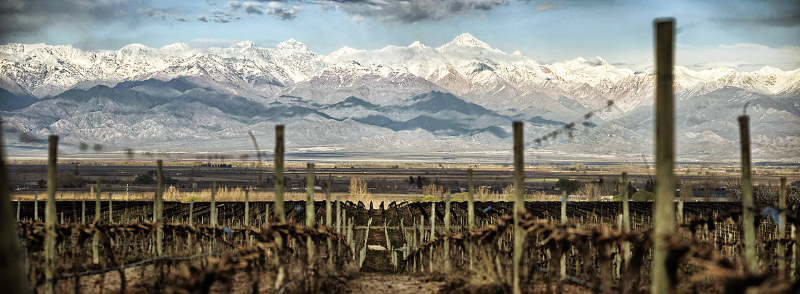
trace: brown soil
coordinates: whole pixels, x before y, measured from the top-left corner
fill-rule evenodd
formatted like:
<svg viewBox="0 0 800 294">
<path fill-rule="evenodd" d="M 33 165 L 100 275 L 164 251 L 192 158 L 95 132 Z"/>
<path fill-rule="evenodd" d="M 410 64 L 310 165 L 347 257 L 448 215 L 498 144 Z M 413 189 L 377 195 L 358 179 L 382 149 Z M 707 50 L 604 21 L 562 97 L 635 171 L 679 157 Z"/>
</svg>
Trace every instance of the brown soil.
<svg viewBox="0 0 800 294">
<path fill-rule="evenodd" d="M 349 282 L 348 285 L 352 293 L 373 293 L 390 294 L 395 293 L 402 294 L 407 293 L 411 294 L 438 293 L 445 283 L 443 282 L 427 282 L 417 277 L 407 275 L 370 273 L 362 273 Z"/>
</svg>

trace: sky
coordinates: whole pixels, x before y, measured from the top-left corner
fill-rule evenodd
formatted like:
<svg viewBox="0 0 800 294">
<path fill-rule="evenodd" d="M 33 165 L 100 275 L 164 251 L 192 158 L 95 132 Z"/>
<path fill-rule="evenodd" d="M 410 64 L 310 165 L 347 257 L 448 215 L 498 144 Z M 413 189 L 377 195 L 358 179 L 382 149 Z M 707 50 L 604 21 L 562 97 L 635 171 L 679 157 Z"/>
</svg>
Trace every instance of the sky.
<svg viewBox="0 0 800 294">
<path fill-rule="evenodd" d="M 287 0 L 280 1 L 149 0 L 0 0 L 0 43 L 44 43 L 54 45 L 69 45 L 86 50 L 116 50 L 127 44 L 138 43 L 157 48 L 174 43 L 185 43 L 193 47 L 226 46 L 245 40 L 253 41 L 260 46 L 269 47 L 289 39 L 299 40 L 318 54 L 327 54 L 345 46 L 361 49 L 377 49 L 390 45 L 406 46 L 417 40 L 427 45 L 437 47 L 448 42 L 462 33 L 469 33 L 492 46 L 509 53 L 516 51 L 543 63 L 569 60 L 579 57 L 601 57 L 617 66 L 640 70 L 651 65 L 653 58 L 653 20 L 660 17 L 675 17 L 677 25 L 676 64 L 696 69 L 725 66 L 747 71 L 769 66 L 790 70 L 800 68 L 800 0 L 662 1 L 570 0 L 560 1 L 492 0 Z"/>
</svg>

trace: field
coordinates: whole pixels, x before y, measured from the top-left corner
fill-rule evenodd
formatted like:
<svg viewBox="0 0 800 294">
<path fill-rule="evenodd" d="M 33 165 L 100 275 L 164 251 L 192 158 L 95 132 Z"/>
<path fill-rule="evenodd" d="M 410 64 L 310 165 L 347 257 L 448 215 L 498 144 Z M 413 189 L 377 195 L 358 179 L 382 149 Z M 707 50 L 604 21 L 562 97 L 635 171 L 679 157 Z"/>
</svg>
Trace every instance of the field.
<svg viewBox="0 0 800 294">
<path fill-rule="evenodd" d="M 510 267 L 513 254 L 512 202 L 476 201 L 470 211 L 467 202 L 338 202 L 314 201 L 314 226 L 306 227 L 309 202 L 285 201 L 286 222 L 281 222 L 274 201 L 250 201 L 241 192 L 235 201 L 216 201 L 216 189 L 214 205 L 207 201 L 187 202 L 163 201 L 163 222 L 154 222 L 154 201 L 65 200 L 55 202 L 58 215 L 55 276 L 56 292 L 145 292 L 248 293 L 256 289 L 260 292 L 359 292 L 392 287 L 396 293 L 427 291 L 493 293 L 511 292 Z M 526 233 L 521 284 L 527 293 L 569 292 L 611 292 L 634 293 L 649 291 L 652 202 L 629 202 L 630 231 L 625 228 L 622 202 L 565 202 L 565 218 L 562 222 L 562 202 L 526 202 L 521 224 Z M 789 291 L 797 260 L 793 249 L 780 254 L 777 243 L 793 247 L 795 236 L 777 237 L 775 220 L 767 216 L 757 218 L 760 275 L 742 273 L 741 204 L 736 202 L 686 202 L 675 206 L 684 215 L 671 242 L 674 282 L 679 292 L 732 293 L 744 284 L 761 285 L 763 293 Z M 25 200 L 16 202 L 20 227 L 31 284 L 44 288 L 44 223 L 32 219 L 44 216 L 44 205 Z M 475 229 L 469 229 L 469 214 L 475 217 Z"/>
</svg>

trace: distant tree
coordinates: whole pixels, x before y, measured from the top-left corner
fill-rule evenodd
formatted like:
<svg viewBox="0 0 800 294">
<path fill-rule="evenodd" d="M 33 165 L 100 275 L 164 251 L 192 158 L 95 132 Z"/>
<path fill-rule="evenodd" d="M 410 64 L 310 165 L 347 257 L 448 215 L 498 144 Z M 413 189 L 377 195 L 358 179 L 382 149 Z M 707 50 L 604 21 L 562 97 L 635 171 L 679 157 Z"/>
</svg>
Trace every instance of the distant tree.
<svg viewBox="0 0 800 294">
<path fill-rule="evenodd" d="M 84 142 L 80 142 L 79 147 L 79 148 L 81 151 L 85 151 L 88 150 L 89 145 Z"/>
<path fill-rule="evenodd" d="M 645 190 L 641 190 L 633 194 L 632 201 L 654 201 L 655 199 L 655 194 L 651 192 Z"/>
<path fill-rule="evenodd" d="M 361 178 L 353 177 L 351 179 L 349 189 L 350 195 L 354 201 L 359 201 L 366 200 L 369 194 L 367 183 Z"/>
<path fill-rule="evenodd" d="M 648 179 L 645 186 L 645 191 L 652 192 L 654 192 L 655 188 L 655 180 L 651 179 Z"/>
<path fill-rule="evenodd" d="M 93 150 L 96 152 L 98 152 L 102 151 L 103 148 L 102 145 L 98 144 L 96 144 L 93 146 Z"/>
<path fill-rule="evenodd" d="M 418 189 L 422 189 L 422 188 L 424 185 L 425 180 L 420 176 L 417 177 L 417 179 L 416 184 Z"/>
<path fill-rule="evenodd" d="M 575 192 L 578 188 L 578 181 L 564 178 L 560 178 L 556 184 L 555 186 L 561 190 L 564 191 L 568 194 Z"/>
<path fill-rule="evenodd" d="M 417 185 L 416 184 L 415 180 L 413 176 L 409 176 L 409 186 L 413 187 L 413 186 Z"/>
<path fill-rule="evenodd" d="M 40 179 L 37 183 L 39 188 L 45 189 L 47 186 L 47 181 L 43 179 Z"/>
<path fill-rule="evenodd" d="M 142 184 L 147 185 L 154 184 L 155 182 L 154 177 L 148 174 L 148 173 L 147 173 L 136 176 L 134 183 L 135 184 Z"/>
</svg>

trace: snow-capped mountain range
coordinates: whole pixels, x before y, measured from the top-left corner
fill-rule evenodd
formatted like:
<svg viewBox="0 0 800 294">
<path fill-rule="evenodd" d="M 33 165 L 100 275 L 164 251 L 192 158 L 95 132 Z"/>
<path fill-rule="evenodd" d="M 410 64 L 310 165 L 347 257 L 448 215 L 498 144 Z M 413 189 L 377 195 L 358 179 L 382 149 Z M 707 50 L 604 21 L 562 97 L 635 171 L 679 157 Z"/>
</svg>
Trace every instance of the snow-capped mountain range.
<svg viewBox="0 0 800 294">
<path fill-rule="evenodd" d="M 508 54 L 464 33 L 448 43 L 436 48 L 415 42 L 407 46 L 389 46 L 376 50 L 358 50 L 347 46 L 327 55 L 318 55 L 296 40 L 289 40 L 267 49 L 246 41 L 224 48 L 194 48 L 178 43 L 155 49 L 134 43 L 115 51 L 85 51 L 69 46 L 14 44 L 0 45 L 0 105 L 9 144 L 13 145 L 16 132 L 42 137 L 51 133 L 61 134 L 66 143 L 96 142 L 111 146 L 138 146 L 165 151 L 189 143 L 224 139 L 228 143 L 218 148 L 236 150 L 248 148 L 247 129 L 266 134 L 275 122 L 305 128 L 293 142 L 299 147 L 327 146 L 367 152 L 376 149 L 407 148 L 411 143 L 422 154 L 444 149 L 491 150 L 507 148 L 511 120 L 529 121 L 528 138 L 535 138 L 599 108 L 587 128 L 567 137 L 549 141 L 543 147 L 573 153 L 630 155 L 652 151 L 653 69 L 638 72 L 616 67 L 600 57 L 544 64 L 517 52 Z M 787 157 L 786 151 L 797 160 L 800 137 L 800 70 L 786 71 L 770 67 L 751 72 L 739 72 L 728 67 L 697 71 L 676 65 L 674 72 L 678 111 L 679 121 L 679 155 L 689 158 L 724 159 L 736 157 L 738 153 L 729 151 L 736 141 L 735 108 L 739 113 L 749 100 L 755 139 L 761 142 L 754 155 L 766 158 Z M 612 140 L 613 147 L 592 140 Z M 704 105 L 704 114 L 691 114 Z M 609 100 L 615 104 L 604 109 Z"/>
</svg>

